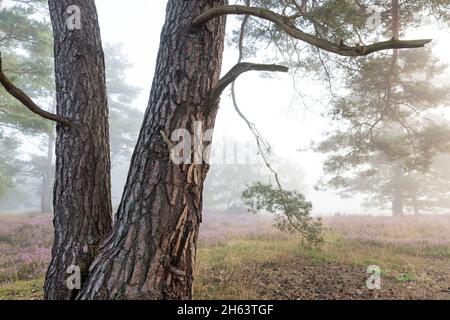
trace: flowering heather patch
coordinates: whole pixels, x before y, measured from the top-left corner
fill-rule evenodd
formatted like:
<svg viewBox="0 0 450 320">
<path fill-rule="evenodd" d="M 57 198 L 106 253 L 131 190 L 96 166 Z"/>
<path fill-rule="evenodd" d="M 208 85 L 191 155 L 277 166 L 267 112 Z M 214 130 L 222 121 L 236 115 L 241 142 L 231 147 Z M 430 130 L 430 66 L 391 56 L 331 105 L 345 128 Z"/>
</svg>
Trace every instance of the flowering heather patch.
<svg viewBox="0 0 450 320">
<path fill-rule="evenodd" d="M 389 217 L 349 216 L 327 217 L 323 218 L 326 235 L 326 243 L 321 253 L 316 253 L 331 263 L 352 263 L 356 265 L 375 261 L 392 274 L 402 279 L 407 275 L 412 274 L 419 279 L 444 279 L 437 282 L 436 288 L 443 291 L 449 275 L 450 241 L 450 216 L 428 216 L 395 218 Z M 286 263 L 297 258 L 301 252 L 297 236 L 283 233 L 273 227 L 273 219 L 267 215 L 239 214 L 218 214 L 205 212 L 203 222 L 200 229 L 199 246 L 199 279 L 213 286 L 215 282 L 208 278 L 210 274 L 216 277 L 216 265 L 223 269 L 227 264 L 221 260 L 227 259 L 240 266 L 256 263 L 260 260 L 269 266 L 281 262 Z M 0 215 L 0 289 L 37 279 L 42 282 L 51 254 L 52 237 L 53 231 L 51 215 Z M 229 287 L 238 288 L 239 279 Z M 418 290 L 422 288 L 421 283 L 416 281 Z M 223 271 L 232 274 L 234 269 Z M 220 292 L 219 297 L 223 297 L 223 293 L 217 288 Z M 410 281 L 404 284 L 410 286 Z M 205 292 L 212 288 L 208 287 Z"/>
<path fill-rule="evenodd" d="M 383 244 L 443 246 L 450 244 L 450 215 L 431 215 L 398 217 L 382 216 L 343 216 L 330 216 L 322 218 L 325 228 L 333 233 L 337 233 L 341 238 L 366 242 L 374 242 Z M 290 237 L 273 227 L 274 219 L 267 215 L 242 214 L 238 215 L 206 213 L 200 229 L 200 243 L 205 244 L 215 244 L 227 241 L 231 238 L 238 237 L 253 238 L 251 237 L 264 238 L 270 237 L 278 239 Z"/>
<path fill-rule="evenodd" d="M 273 226 L 274 222 L 273 217 L 266 215 L 255 215 L 251 213 L 245 214 L 236 214 L 214 213 L 204 212 L 203 217 L 203 222 L 200 228 L 199 241 L 201 245 L 213 245 L 221 243 L 236 237 L 244 237 L 248 238 L 265 236 L 263 237 L 270 237 L 274 236 L 279 237 L 283 237 L 283 233 L 278 230 Z"/>
<path fill-rule="evenodd" d="M 387 244 L 430 245 L 437 246 L 450 244 L 450 215 L 423 215 L 421 216 L 387 217 L 385 216 L 344 216 L 328 217 L 324 218 L 324 226 L 334 231 L 338 232 L 341 237 L 368 242 L 375 242 Z"/>
<path fill-rule="evenodd" d="M 0 215 L 0 285 L 14 281 L 34 279 L 42 276 L 45 272 L 46 268 L 51 256 L 52 232 L 52 218 L 48 215 L 20 215 L 16 216 L 8 215 Z"/>
</svg>

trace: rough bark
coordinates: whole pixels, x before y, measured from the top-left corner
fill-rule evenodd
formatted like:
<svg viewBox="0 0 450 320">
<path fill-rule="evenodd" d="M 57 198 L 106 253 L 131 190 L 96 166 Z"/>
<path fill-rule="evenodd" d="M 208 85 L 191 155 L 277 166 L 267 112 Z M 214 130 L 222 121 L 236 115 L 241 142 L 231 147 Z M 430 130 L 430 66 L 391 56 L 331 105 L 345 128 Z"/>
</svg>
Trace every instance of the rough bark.
<svg viewBox="0 0 450 320">
<path fill-rule="evenodd" d="M 76 265 L 81 269 L 82 281 L 86 277 L 88 269 L 97 251 L 99 245 L 111 230 L 111 204 L 108 114 L 105 79 L 105 66 L 96 9 L 94 0 L 48 0 L 54 36 L 55 70 L 56 82 L 57 114 L 70 120 L 70 127 L 58 125 L 56 137 L 56 168 L 54 192 L 54 221 L 55 235 L 50 266 L 47 272 L 45 284 L 45 299 L 71 299 L 79 292 L 75 289 L 71 291 L 65 283 L 69 276 L 66 272 L 69 266 Z M 70 15 L 67 11 L 71 5 L 77 5 L 81 10 L 81 29 L 69 30 L 67 20 Z"/>
<path fill-rule="evenodd" d="M 156 70 L 149 103 L 131 165 L 122 200 L 117 213 L 117 222 L 112 233 L 105 242 L 92 265 L 88 281 L 80 294 L 79 299 L 188 299 L 192 297 L 197 238 L 201 219 L 203 183 L 208 170 L 208 164 L 190 164 L 176 165 L 169 158 L 170 141 L 166 138 L 176 129 L 184 128 L 193 133 L 194 122 L 201 121 L 204 130 L 213 128 L 218 107 L 217 102 L 207 103 L 211 91 L 219 82 L 224 44 L 225 18 L 221 17 L 198 28 L 190 28 L 194 18 L 211 7 L 226 4 L 227 0 L 168 0 L 165 24 L 162 31 Z"/>
</svg>

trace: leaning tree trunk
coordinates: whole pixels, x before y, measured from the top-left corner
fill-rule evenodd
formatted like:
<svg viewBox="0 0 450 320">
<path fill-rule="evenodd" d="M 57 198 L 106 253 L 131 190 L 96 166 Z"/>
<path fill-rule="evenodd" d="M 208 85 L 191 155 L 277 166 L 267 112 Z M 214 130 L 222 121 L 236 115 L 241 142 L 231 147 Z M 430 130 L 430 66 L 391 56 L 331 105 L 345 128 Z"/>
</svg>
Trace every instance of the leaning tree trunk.
<svg viewBox="0 0 450 320">
<path fill-rule="evenodd" d="M 207 103 L 208 95 L 219 80 L 224 46 L 225 18 L 216 19 L 197 29 L 191 28 L 191 23 L 196 16 L 213 6 L 226 4 L 227 0 L 168 0 L 165 24 L 162 31 L 155 76 L 153 81 L 150 99 L 136 148 L 132 160 L 122 200 L 117 213 L 117 220 L 112 233 L 105 242 L 91 268 L 89 278 L 79 297 L 81 299 L 188 299 L 192 297 L 197 238 L 201 219 L 203 185 L 208 169 L 207 164 L 188 164 L 176 165 L 169 158 L 169 145 L 167 137 L 176 129 L 184 128 L 193 133 L 194 123 L 201 120 L 204 130 L 213 128 L 218 107 L 216 103 Z"/>
<path fill-rule="evenodd" d="M 70 276 L 66 273 L 68 266 L 78 266 L 81 270 L 81 275 L 83 280 L 100 244 L 111 230 L 111 204 L 108 114 L 105 79 L 105 66 L 96 9 L 94 0 L 48 0 L 54 35 L 57 114 L 69 119 L 72 123 L 70 127 L 57 126 L 56 149 L 56 168 L 54 192 L 54 221 L 55 233 L 51 263 L 47 272 L 45 284 L 45 299 L 72 299 L 79 290 L 67 288 L 66 279 Z M 69 18 L 77 20 L 77 8 L 80 9 L 81 29 L 68 27 Z"/>
</svg>

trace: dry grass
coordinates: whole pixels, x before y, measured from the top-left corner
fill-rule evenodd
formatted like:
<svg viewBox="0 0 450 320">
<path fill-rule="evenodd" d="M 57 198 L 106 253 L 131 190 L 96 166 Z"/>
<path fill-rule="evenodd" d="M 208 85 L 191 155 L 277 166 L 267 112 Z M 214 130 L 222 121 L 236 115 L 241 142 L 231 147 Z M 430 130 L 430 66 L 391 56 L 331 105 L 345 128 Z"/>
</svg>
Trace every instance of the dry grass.
<svg viewBox="0 0 450 320">
<path fill-rule="evenodd" d="M 385 286 L 379 297 L 396 298 L 450 298 L 446 291 L 450 285 L 450 216 L 431 216 L 398 218 L 382 217 L 330 217 L 324 219 L 326 241 L 321 250 L 304 249 L 298 236 L 284 234 L 273 228 L 270 217 L 247 215 L 225 215 L 207 214 L 201 229 L 194 296 L 198 299 L 262 299 L 277 298 L 281 299 L 314 298 L 378 298 L 361 290 L 367 266 L 374 264 L 381 267 Z M 42 296 L 42 279 L 50 256 L 51 234 L 51 216 L 29 216 L 0 216 L 0 299 L 34 299 Z M 340 279 L 330 283 L 327 279 Z"/>
<path fill-rule="evenodd" d="M 196 287 L 196 297 L 200 299 L 255 299 L 274 298 L 271 294 L 267 295 L 259 284 L 271 275 L 259 270 L 275 270 L 279 282 L 289 278 L 289 273 L 295 272 L 301 267 L 316 269 L 315 273 L 328 272 L 335 272 L 355 266 L 364 275 L 366 268 L 372 264 L 380 267 L 385 278 L 390 281 L 385 293 L 387 298 L 450 298 L 446 292 L 450 286 L 450 216 L 430 216 L 397 218 L 385 217 L 329 217 L 324 219 L 325 235 L 325 243 L 320 250 L 307 250 L 302 247 L 300 238 L 295 235 L 286 235 L 274 229 L 269 218 L 250 216 L 231 219 L 215 214 L 211 231 L 212 239 L 204 234 L 198 257 L 198 267 Z M 286 298 L 286 290 L 278 288 L 271 283 L 268 290 L 280 290 L 276 297 Z M 330 297 L 311 292 L 306 298 Z M 322 266 L 337 266 L 336 270 Z M 211 241 L 221 237 L 221 242 Z M 250 231 L 245 232 L 247 224 Z M 306 284 L 298 283 L 300 288 Z"/>
</svg>

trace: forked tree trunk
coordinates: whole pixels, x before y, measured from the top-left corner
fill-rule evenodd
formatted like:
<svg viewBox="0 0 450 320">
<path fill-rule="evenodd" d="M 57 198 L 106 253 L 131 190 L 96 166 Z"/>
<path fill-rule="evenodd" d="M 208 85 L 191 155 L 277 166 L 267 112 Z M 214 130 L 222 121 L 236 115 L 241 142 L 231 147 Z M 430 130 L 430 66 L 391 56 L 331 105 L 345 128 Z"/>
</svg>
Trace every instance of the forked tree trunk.
<svg viewBox="0 0 450 320">
<path fill-rule="evenodd" d="M 224 46 L 225 18 L 216 19 L 197 29 L 191 29 L 191 23 L 196 16 L 213 6 L 226 4 L 227 0 L 168 0 L 165 24 L 163 28 L 155 75 L 149 103 L 131 165 L 122 200 L 117 213 L 117 220 L 113 232 L 104 243 L 99 254 L 93 263 L 87 283 L 80 294 L 79 299 L 188 299 L 192 297 L 197 238 L 201 219 L 203 183 L 208 170 L 208 165 L 196 164 L 175 165 L 169 158 L 169 147 L 160 131 L 170 136 L 174 130 L 184 128 L 193 133 L 195 121 L 202 121 L 204 130 L 213 128 L 217 110 L 217 103 L 207 104 L 208 95 L 219 80 Z"/>
<path fill-rule="evenodd" d="M 54 35 L 56 88 L 57 96 L 57 113 L 69 119 L 73 124 L 69 127 L 57 126 L 56 149 L 56 168 L 54 194 L 54 219 L 55 235 L 51 263 L 47 272 L 45 284 L 45 299 L 72 299 L 79 291 L 69 289 L 66 280 L 70 274 L 66 273 L 68 267 L 74 265 L 81 269 L 81 275 L 85 276 L 99 246 L 111 229 L 111 206 L 108 113 L 105 80 L 105 66 L 96 9 L 94 0 L 48 0 Z M 69 29 L 67 23 L 70 16 L 77 13 L 73 5 L 80 9 L 81 29 Z"/>
</svg>

